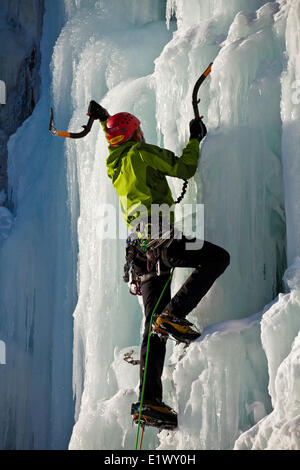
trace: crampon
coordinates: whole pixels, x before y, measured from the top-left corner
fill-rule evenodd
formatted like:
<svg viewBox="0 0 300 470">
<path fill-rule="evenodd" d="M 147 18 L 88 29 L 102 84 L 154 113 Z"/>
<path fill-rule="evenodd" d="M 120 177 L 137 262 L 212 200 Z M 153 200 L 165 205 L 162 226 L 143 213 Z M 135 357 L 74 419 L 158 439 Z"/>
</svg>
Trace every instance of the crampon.
<svg viewBox="0 0 300 470">
<path fill-rule="evenodd" d="M 196 330 L 194 325 L 190 322 L 184 318 L 178 318 L 166 311 L 159 315 L 154 318 L 152 326 L 152 334 L 157 334 L 163 339 L 167 340 L 169 338 L 175 340 L 177 344 L 183 343 L 187 346 L 201 336 L 200 332 Z"/>
<path fill-rule="evenodd" d="M 140 423 L 142 427 L 146 426 L 155 427 L 161 430 L 174 430 L 177 426 L 177 416 L 176 412 L 169 407 L 163 403 L 155 405 L 151 403 L 142 405 L 142 407 L 140 419 Z M 139 420 L 140 402 L 132 404 L 131 413 L 134 424 L 138 424 Z"/>
</svg>

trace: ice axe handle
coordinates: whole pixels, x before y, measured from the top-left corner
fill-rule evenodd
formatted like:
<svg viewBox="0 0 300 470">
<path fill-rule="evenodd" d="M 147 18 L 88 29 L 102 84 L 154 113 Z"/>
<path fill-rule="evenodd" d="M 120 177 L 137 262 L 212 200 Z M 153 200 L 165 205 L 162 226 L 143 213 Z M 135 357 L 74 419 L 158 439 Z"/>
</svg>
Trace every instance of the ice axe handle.
<svg viewBox="0 0 300 470">
<path fill-rule="evenodd" d="M 210 63 L 209 65 L 199 78 L 196 83 L 193 90 L 192 98 L 192 102 L 195 118 L 196 119 L 202 119 L 203 115 L 201 118 L 200 116 L 198 106 L 200 99 L 198 101 L 198 97 L 197 97 L 199 89 L 201 85 L 209 74 L 210 74 L 213 63 Z"/>
</svg>

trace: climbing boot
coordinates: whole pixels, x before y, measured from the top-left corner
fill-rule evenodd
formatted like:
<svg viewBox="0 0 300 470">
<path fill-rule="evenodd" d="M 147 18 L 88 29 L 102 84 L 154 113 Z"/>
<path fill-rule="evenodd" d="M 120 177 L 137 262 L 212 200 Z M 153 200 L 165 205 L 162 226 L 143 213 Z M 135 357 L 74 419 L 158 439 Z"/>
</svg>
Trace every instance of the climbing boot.
<svg viewBox="0 0 300 470">
<path fill-rule="evenodd" d="M 141 417 L 140 419 L 141 425 L 147 426 L 151 426 L 156 427 L 160 429 L 166 429 L 171 430 L 177 428 L 177 416 L 176 412 L 167 405 L 162 402 L 155 400 L 152 401 L 146 401 L 142 403 Z M 131 413 L 134 423 L 137 424 L 139 423 L 140 401 L 132 404 L 131 409 Z"/>
<path fill-rule="evenodd" d="M 179 318 L 175 316 L 166 310 L 161 314 L 154 317 L 152 325 L 152 332 L 160 335 L 163 337 L 170 337 L 174 339 L 178 342 L 182 342 L 188 344 L 201 336 L 201 334 L 193 329 L 194 325 L 184 318 Z"/>
</svg>

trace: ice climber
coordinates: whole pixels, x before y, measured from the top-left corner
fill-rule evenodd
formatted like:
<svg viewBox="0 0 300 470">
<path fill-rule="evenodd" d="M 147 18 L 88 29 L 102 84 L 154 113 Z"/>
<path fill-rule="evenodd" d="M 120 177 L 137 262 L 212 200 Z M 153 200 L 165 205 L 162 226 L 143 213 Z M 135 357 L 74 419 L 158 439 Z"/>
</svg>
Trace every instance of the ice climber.
<svg viewBox="0 0 300 470">
<path fill-rule="evenodd" d="M 194 176 L 200 155 L 199 144 L 206 135 L 207 131 L 202 119 L 190 121 L 190 138 L 180 157 L 176 157 L 173 152 L 145 142 L 139 119 L 128 112 L 123 112 L 110 116 L 106 110 L 99 105 L 93 117 L 100 120 L 108 142 L 107 172 L 120 199 L 122 214 L 133 235 L 127 241 L 127 256 L 132 262 L 134 279 L 139 281 L 144 306 L 145 320 L 140 356 L 140 394 L 139 401 L 132 405 L 131 413 L 134 419 L 139 413 L 149 329 L 151 317 L 153 317 L 152 331 L 160 334 L 151 334 L 149 346 L 147 370 L 145 379 L 142 409 L 142 415 L 150 425 L 173 428 L 177 426 L 177 413 L 162 402 L 162 375 L 166 350 L 166 338 L 171 337 L 180 342 L 188 343 L 201 336 L 185 318 L 196 306 L 229 264 L 229 254 L 222 248 L 206 241 L 199 244 L 200 249 L 191 249 L 191 240 L 184 236 L 175 238 L 172 209 L 174 201 L 165 176 L 169 176 L 187 180 Z M 169 283 L 158 305 L 156 314 L 151 316 L 171 271 L 175 267 L 191 267 L 195 269 L 172 299 Z M 156 218 L 154 224 L 152 210 L 157 205 L 170 209 Z M 169 218 L 170 236 L 163 237 L 162 223 L 165 217 Z"/>
</svg>

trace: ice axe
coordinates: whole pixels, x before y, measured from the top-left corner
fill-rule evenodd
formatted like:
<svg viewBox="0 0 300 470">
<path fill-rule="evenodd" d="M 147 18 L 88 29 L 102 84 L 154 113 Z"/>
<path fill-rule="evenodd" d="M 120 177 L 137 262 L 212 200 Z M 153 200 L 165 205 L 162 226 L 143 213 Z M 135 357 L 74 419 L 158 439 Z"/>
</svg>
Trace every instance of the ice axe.
<svg viewBox="0 0 300 470">
<path fill-rule="evenodd" d="M 200 116 L 198 106 L 200 99 L 197 97 L 199 89 L 201 85 L 209 74 L 210 74 L 213 63 L 210 63 L 209 65 L 199 78 L 196 83 L 193 90 L 192 98 L 192 102 L 195 118 L 196 120 L 200 120 L 205 116 Z M 175 202 L 175 204 L 179 204 L 185 195 L 187 188 L 188 184 L 188 180 L 184 180 L 184 181 L 181 193 L 179 197 Z"/>
<path fill-rule="evenodd" d="M 192 98 L 192 102 L 195 118 L 196 119 L 202 119 L 203 117 L 204 116 L 200 117 L 199 112 L 198 105 L 200 101 L 197 97 L 199 89 L 201 85 L 209 74 L 210 74 L 213 63 L 210 63 L 209 65 L 199 78 L 196 83 L 193 90 Z"/>
<path fill-rule="evenodd" d="M 51 114 L 49 126 L 49 130 L 53 136 L 58 136 L 62 137 L 67 138 L 77 139 L 85 137 L 91 130 L 93 124 L 96 119 L 98 119 L 100 105 L 93 100 L 90 102 L 87 114 L 89 117 L 88 123 L 82 126 L 83 130 L 80 132 L 76 133 L 57 130 L 54 125 L 54 115 L 52 106 L 51 108 Z"/>
<path fill-rule="evenodd" d="M 52 106 L 51 109 L 51 114 L 49 126 L 49 130 L 53 136 L 58 136 L 62 137 L 67 138 L 77 139 L 85 137 L 91 130 L 94 120 L 99 119 L 100 113 L 101 113 L 99 104 L 93 100 L 91 100 L 89 106 L 87 114 L 89 117 L 88 123 L 82 126 L 84 130 L 76 133 L 58 130 L 55 128 L 54 121 L 54 114 Z M 209 65 L 199 78 L 196 83 L 193 90 L 192 99 L 192 103 L 195 115 L 195 119 L 202 119 L 199 114 L 198 105 L 200 101 L 197 97 L 199 89 L 201 85 L 211 71 L 212 63 L 209 64 Z"/>
</svg>

